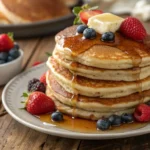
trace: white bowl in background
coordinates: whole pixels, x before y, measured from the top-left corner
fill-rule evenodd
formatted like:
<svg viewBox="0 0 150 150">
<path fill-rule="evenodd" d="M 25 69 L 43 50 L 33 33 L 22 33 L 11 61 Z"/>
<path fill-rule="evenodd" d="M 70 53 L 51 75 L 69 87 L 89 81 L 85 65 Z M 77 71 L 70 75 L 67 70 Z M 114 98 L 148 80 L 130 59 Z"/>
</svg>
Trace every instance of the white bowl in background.
<svg viewBox="0 0 150 150">
<path fill-rule="evenodd" d="M 20 54 L 20 56 L 14 60 L 10 62 L 4 64 L 0 64 L 0 86 L 5 84 L 11 79 L 19 73 L 20 73 L 20 72 L 22 68 L 23 52 L 22 50 L 19 50 Z"/>
</svg>

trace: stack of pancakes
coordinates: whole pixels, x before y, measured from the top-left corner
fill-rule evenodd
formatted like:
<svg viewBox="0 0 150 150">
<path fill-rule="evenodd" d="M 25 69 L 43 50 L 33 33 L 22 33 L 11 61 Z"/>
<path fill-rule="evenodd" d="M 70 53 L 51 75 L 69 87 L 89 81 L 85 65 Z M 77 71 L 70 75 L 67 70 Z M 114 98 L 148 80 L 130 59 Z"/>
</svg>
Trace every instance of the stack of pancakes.
<svg viewBox="0 0 150 150">
<path fill-rule="evenodd" d="M 101 35 L 97 34 L 97 37 L 94 39 L 84 39 L 82 34 L 77 34 L 76 31 L 77 26 L 73 26 L 68 28 L 67 28 L 56 35 L 56 45 L 51 58 L 50 56 L 47 62 L 49 69 L 47 73 L 47 95 L 53 98 L 54 101 L 58 110 L 66 114 L 68 114 L 74 117 L 79 117 L 93 120 L 97 120 L 104 116 L 107 117 L 113 114 L 132 113 L 137 105 L 141 103 L 147 103 L 150 99 L 150 51 L 148 47 L 143 43 L 134 41 L 124 37 L 119 33 L 115 33 L 115 42 L 105 42 L 101 41 Z"/>
<path fill-rule="evenodd" d="M 54 0 L 56 1 L 48 0 L 0 0 L 0 23 L 3 24 L 16 24 L 27 23 L 31 23 L 33 22 L 47 20 L 55 18 L 64 16 L 70 14 L 70 12 L 69 8 L 65 5 L 64 1 L 60 0 Z"/>
</svg>

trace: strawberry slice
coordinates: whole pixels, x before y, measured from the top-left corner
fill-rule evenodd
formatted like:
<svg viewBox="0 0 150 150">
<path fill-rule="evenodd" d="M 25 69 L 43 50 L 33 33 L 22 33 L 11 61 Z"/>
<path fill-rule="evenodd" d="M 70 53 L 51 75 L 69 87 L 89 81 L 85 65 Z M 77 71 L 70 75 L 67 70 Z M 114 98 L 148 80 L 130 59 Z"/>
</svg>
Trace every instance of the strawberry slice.
<svg viewBox="0 0 150 150">
<path fill-rule="evenodd" d="M 100 10 L 87 10 L 85 11 L 81 11 L 79 15 L 81 21 L 86 24 L 88 23 L 88 19 L 93 16 L 104 13 Z"/>
<path fill-rule="evenodd" d="M 7 52 L 12 48 L 14 47 L 14 43 L 12 38 L 7 34 L 0 34 L 0 52 Z"/>
</svg>

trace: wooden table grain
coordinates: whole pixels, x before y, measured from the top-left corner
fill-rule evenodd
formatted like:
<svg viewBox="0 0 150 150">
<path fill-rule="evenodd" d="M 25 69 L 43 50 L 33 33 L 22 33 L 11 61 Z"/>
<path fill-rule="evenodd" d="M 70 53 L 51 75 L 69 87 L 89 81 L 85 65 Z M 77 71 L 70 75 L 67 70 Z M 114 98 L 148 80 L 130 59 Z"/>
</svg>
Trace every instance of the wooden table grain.
<svg viewBox="0 0 150 150">
<path fill-rule="evenodd" d="M 7 113 L 3 107 L 1 100 L 1 94 L 3 89 L 3 85 L 1 88 L 0 86 L 0 150 L 150 150 L 150 134 L 142 135 L 143 136 L 131 137 L 122 139 L 106 140 L 85 140 L 71 139 L 63 138 L 45 134 L 34 130 L 27 127 L 21 124 L 16 121 Z M 47 59 L 47 55 L 46 57 L 45 52 L 52 52 L 55 45 L 54 36 L 48 36 L 46 37 L 30 39 L 25 39 L 17 40 L 17 41 L 24 52 L 24 58 L 22 67 L 22 71 L 26 70 L 26 69 L 30 68 L 35 61 L 40 61 L 45 62 Z M 148 31 L 150 32 L 150 23 L 146 23 L 144 24 Z"/>
</svg>

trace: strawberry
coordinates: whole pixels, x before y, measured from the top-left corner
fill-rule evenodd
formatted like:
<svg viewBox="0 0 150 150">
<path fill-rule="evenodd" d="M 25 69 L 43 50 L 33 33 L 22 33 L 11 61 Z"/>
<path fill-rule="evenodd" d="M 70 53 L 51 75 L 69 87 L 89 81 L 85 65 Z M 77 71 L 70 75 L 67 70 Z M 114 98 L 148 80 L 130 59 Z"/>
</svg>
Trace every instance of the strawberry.
<svg viewBox="0 0 150 150">
<path fill-rule="evenodd" d="M 36 62 L 34 62 L 32 66 L 36 66 L 42 63 L 43 62 L 38 61 Z"/>
<path fill-rule="evenodd" d="M 34 115 L 38 115 L 47 113 L 52 112 L 55 110 L 55 105 L 52 99 L 48 97 L 48 96 L 41 92 L 35 92 L 31 93 L 28 97 L 28 99 L 26 103 L 26 110 L 30 113 Z"/>
<path fill-rule="evenodd" d="M 88 19 L 93 16 L 103 13 L 101 10 L 87 10 L 85 11 L 81 11 L 79 14 L 80 19 L 83 23 L 87 24 L 88 23 Z"/>
<path fill-rule="evenodd" d="M 137 106 L 134 112 L 134 116 L 137 121 L 141 122 L 145 122 L 150 121 L 150 106 L 149 106 L 145 104 L 141 104 Z"/>
<path fill-rule="evenodd" d="M 46 82 L 46 73 L 44 73 L 40 78 L 40 82 L 44 83 L 45 87 L 47 83 Z"/>
<path fill-rule="evenodd" d="M 14 43 L 12 38 L 10 38 L 12 37 L 7 34 L 0 34 L 0 52 L 7 52 L 12 48 L 14 47 Z"/>
<path fill-rule="evenodd" d="M 125 19 L 122 23 L 120 27 L 120 32 L 127 37 L 128 37 L 134 40 L 141 41 L 139 40 L 144 40 L 144 38 L 145 38 L 147 34 L 145 29 L 142 24 L 139 20 L 133 17 L 129 17 Z"/>
</svg>

